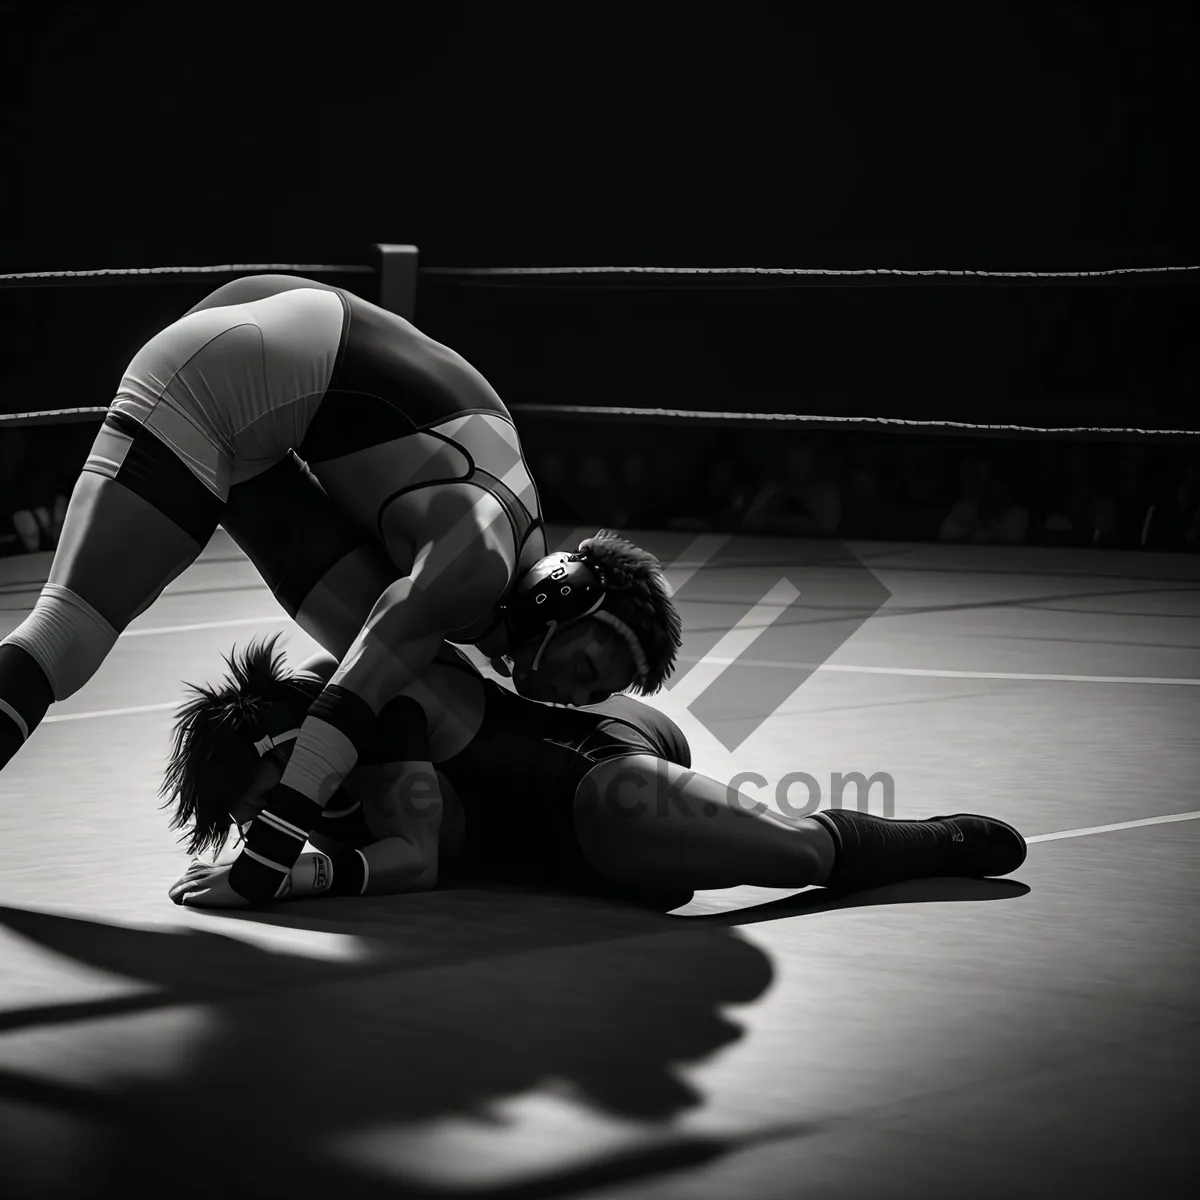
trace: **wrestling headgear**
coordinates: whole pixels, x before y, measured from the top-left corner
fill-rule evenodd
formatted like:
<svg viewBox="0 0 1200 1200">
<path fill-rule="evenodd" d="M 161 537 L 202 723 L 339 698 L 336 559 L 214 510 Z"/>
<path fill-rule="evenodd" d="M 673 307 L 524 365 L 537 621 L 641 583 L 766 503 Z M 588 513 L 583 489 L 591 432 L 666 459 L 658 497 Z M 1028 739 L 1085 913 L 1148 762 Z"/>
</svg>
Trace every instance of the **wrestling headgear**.
<svg viewBox="0 0 1200 1200">
<path fill-rule="evenodd" d="M 602 608 L 608 594 L 607 583 L 603 573 L 587 552 L 556 552 L 540 560 L 522 576 L 500 607 L 511 645 L 516 646 L 541 636 L 542 640 L 531 669 L 537 670 L 545 648 L 557 630 L 588 617 L 599 620 L 615 630 L 630 647 L 638 680 L 645 676 L 647 668 L 644 652 L 636 635 L 626 623 Z"/>
</svg>

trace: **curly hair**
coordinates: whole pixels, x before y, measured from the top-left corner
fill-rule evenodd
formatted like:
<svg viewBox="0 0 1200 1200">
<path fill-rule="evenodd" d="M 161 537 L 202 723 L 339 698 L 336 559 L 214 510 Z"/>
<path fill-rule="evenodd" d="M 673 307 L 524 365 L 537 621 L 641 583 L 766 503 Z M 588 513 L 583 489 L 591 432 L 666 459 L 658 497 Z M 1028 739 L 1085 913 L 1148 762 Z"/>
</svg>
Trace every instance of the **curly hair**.
<svg viewBox="0 0 1200 1200">
<path fill-rule="evenodd" d="M 183 830 L 189 854 L 198 854 L 208 850 L 218 855 L 228 839 L 231 822 L 230 807 L 252 784 L 262 763 L 253 745 L 269 706 L 282 703 L 296 706 L 298 716 L 317 698 L 323 685 L 319 681 L 287 672 L 285 656 L 276 649 L 279 635 L 253 642 L 240 654 L 237 648 L 224 658 L 229 672 L 215 685 L 184 684 L 192 696 L 176 711 L 172 750 L 160 790 L 164 808 L 174 805 L 170 828 Z"/>
<path fill-rule="evenodd" d="M 646 662 L 646 671 L 636 682 L 633 690 L 644 695 L 658 691 L 673 672 L 677 653 L 682 641 L 682 626 L 659 560 L 653 555 L 608 530 L 602 530 L 581 543 L 578 550 L 591 558 L 604 576 L 607 588 L 603 609 L 629 627 L 638 639 Z"/>
</svg>

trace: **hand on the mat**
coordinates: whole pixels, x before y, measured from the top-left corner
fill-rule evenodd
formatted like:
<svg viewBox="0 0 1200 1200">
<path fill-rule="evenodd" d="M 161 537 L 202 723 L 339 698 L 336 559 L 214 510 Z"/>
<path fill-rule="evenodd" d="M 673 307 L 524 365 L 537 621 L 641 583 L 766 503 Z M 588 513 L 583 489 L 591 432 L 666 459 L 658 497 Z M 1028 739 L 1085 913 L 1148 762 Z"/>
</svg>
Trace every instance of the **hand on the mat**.
<svg viewBox="0 0 1200 1200">
<path fill-rule="evenodd" d="M 169 896 L 177 904 L 201 908 L 236 908 L 249 906 L 250 902 L 234 891 L 227 880 L 231 864 L 213 864 L 195 860 L 190 866 L 188 872 L 169 889 Z"/>
</svg>

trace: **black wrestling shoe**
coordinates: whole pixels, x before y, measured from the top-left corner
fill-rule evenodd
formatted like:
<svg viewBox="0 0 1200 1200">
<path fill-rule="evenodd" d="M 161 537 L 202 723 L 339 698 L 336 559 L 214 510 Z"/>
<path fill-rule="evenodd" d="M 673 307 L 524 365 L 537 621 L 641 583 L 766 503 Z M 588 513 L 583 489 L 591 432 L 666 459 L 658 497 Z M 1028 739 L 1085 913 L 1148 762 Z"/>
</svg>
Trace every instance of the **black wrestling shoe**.
<svg viewBox="0 0 1200 1200">
<path fill-rule="evenodd" d="M 1004 876 L 1016 871 L 1024 863 L 1027 853 L 1027 842 L 1015 828 L 997 819 L 976 814 L 961 813 L 924 819 L 924 824 L 935 824 L 948 832 L 950 840 L 941 843 L 947 874 L 978 878 Z"/>
<path fill-rule="evenodd" d="M 814 819 L 827 826 L 835 842 L 835 859 L 825 885 L 829 887 L 858 889 L 878 887 L 920 878 L 953 876 L 975 878 L 1002 876 L 1017 870 L 1026 858 L 1026 843 L 1016 829 L 999 820 L 974 814 L 959 814 L 916 820 L 894 820 L 848 810 L 829 809 L 814 814 Z"/>
</svg>

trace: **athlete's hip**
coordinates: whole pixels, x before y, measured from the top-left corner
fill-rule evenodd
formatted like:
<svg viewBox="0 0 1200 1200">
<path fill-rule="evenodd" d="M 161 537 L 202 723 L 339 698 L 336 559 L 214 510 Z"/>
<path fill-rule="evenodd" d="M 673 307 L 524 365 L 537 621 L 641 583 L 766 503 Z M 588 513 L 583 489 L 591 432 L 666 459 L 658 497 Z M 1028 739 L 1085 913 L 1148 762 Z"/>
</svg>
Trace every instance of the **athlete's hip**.
<svg viewBox="0 0 1200 1200">
<path fill-rule="evenodd" d="M 195 310 L 153 336 L 134 356 L 124 373 L 112 406 L 143 424 L 185 458 L 208 473 L 217 472 L 235 481 L 272 462 L 302 440 L 332 377 L 342 341 L 346 312 L 342 297 L 337 292 L 297 288 L 249 302 Z"/>
</svg>

